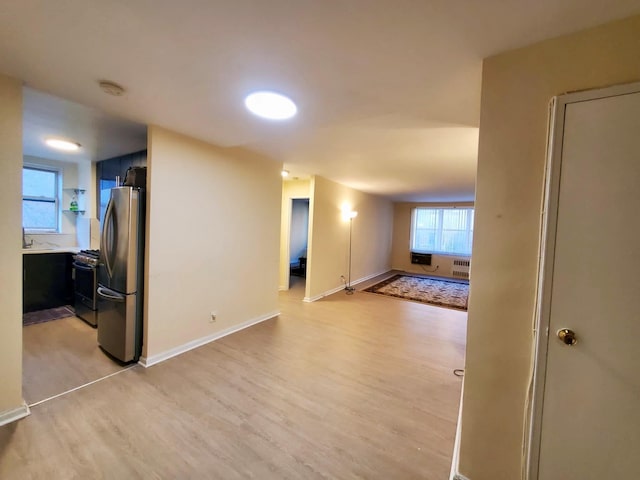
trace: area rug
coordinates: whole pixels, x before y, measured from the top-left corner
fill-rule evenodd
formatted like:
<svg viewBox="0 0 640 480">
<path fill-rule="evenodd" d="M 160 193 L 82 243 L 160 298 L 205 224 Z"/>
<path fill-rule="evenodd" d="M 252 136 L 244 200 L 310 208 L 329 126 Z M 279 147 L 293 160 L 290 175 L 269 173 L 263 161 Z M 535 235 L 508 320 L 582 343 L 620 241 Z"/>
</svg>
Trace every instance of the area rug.
<svg viewBox="0 0 640 480">
<path fill-rule="evenodd" d="M 31 325 L 50 321 L 73 316 L 76 315 L 70 306 L 63 306 L 31 312 L 23 314 L 23 326 Z"/>
<path fill-rule="evenodd" d="M 365 291 L 444 307 L 466 311 L 468 298 L 469 285 L 466 283 L 428 278 L 417 277 L 405 275 L 396 275 L 364 290 Z"/>
</svg>

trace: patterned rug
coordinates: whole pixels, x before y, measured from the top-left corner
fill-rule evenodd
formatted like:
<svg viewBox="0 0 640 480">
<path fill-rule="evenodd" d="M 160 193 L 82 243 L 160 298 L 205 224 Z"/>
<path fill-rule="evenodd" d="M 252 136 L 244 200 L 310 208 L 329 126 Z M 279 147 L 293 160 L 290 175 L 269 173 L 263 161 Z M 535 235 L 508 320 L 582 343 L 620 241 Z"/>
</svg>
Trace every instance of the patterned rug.
<svg viewBox="0 0 640 480">
<path fill-rule="evenodd" d="M 70 306 L 63 306 L 31 312 L 23 314 L 23 326 L 41 323 L 68 317 L 76 315 Z"/>
<path fill-rule="evenodd" d="M 466 283 L 428 278 L 417 277 L 404 275 L 396 275 L 364 290 L 365 291 L 444 307 L 466 311 L 468 298 L 469 285 Z"/>
</svg>

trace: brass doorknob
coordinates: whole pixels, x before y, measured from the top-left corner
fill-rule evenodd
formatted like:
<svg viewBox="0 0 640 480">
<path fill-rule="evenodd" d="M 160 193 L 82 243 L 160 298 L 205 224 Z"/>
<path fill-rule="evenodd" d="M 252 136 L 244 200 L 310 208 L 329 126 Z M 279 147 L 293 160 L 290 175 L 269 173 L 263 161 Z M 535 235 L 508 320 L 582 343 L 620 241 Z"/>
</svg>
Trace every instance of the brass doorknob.
<svg viewBox="0 0 640 480">
<path fill-rule="evenodd" d="M 557 331 L 557 335 L 560 340 L 565 344 L 571 346 L 576 344 L 577 343 L 577 339 L 574 331 L 565 328 Z"/>
</svg>

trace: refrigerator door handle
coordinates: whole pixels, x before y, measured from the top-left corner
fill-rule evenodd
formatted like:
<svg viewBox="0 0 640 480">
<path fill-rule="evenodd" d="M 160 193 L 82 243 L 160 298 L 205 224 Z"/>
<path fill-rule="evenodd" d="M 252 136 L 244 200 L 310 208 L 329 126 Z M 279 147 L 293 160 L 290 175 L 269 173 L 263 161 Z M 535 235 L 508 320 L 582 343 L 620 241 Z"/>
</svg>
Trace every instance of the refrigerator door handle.
<svg viewBox="0 0 640 480">
<path fill-rule="evenodd" d="M 102 297 L 109 300 L 119 302 L 125 302 L 126 298 L 125 296 L 104 287 L 100 286 L 97 289 L 97 294 Z"/>
<path fill-rule="evenodd" d="M 111 235 L 111 226 L 113 222 L 113 201 L 111 198 L 108 203 L 107 208 L 104 219 L 104 226 L 102 230 L 101 247 L 104 251 L 104 262 L 109 278 L 112 278 L 113 272 L 110 260 L 111 254 L 111 247 L 114 245 L 107 243 L 110 236 L 113 240 L 113 235 Z"/>
</svg>

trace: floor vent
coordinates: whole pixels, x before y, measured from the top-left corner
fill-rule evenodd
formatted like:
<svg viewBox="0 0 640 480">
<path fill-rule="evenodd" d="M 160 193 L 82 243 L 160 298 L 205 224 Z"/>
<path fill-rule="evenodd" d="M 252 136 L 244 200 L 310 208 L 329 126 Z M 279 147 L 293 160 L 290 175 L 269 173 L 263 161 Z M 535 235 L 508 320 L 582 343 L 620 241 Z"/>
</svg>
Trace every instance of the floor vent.
<svg viewBox="0 0 640 480">
<path fill-rule="evenodd" d="M 470 273 L 470 259 L 457 258 L 453 260 L 452 273 L 452 277 L 455 278 L 466 279 L 468 280 L 470 276 L 469 271 Z"/>
</svg>

